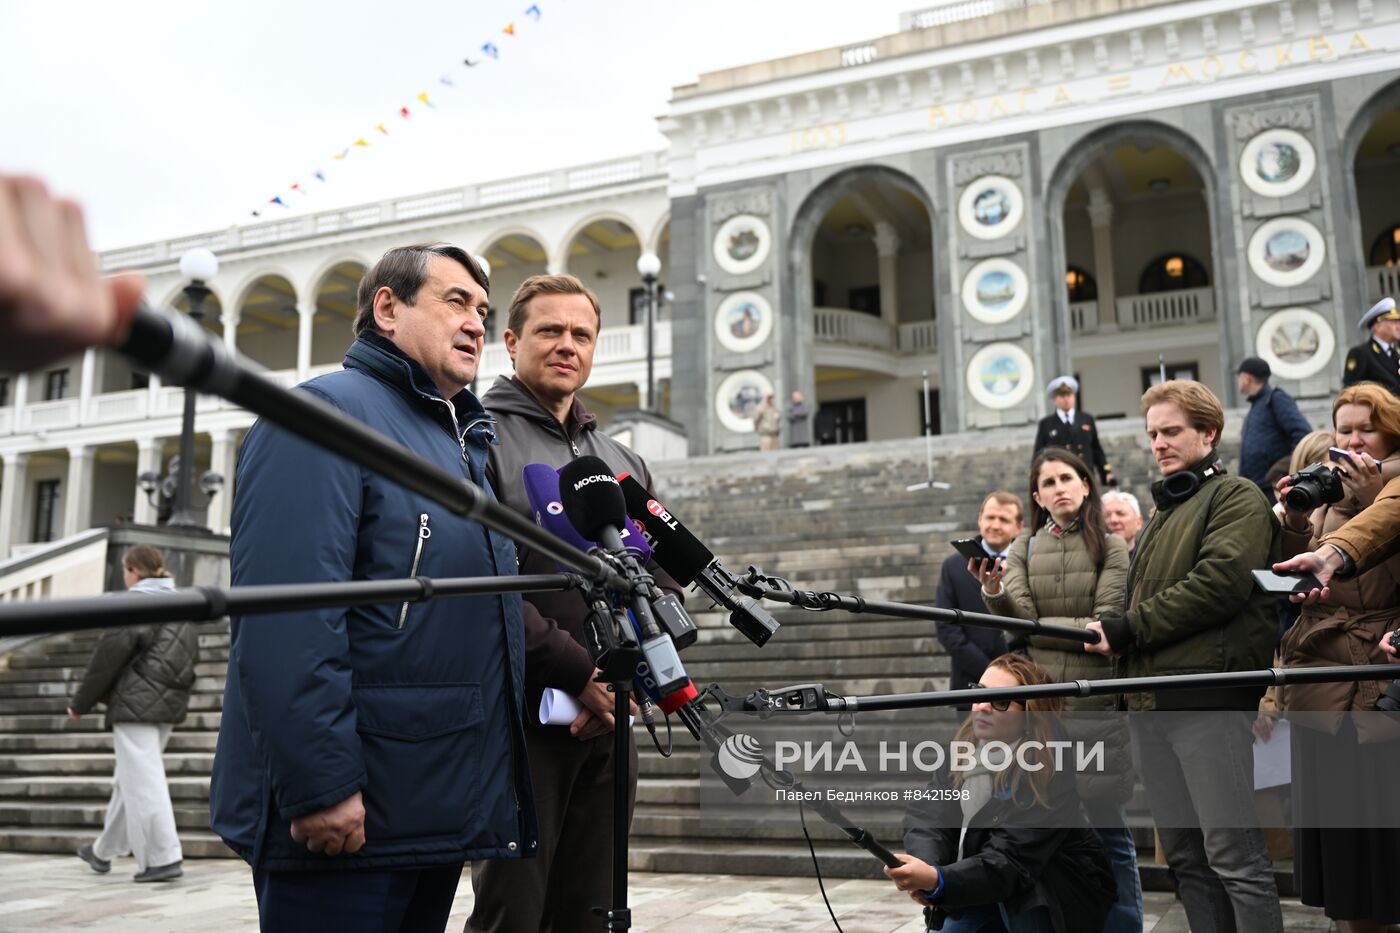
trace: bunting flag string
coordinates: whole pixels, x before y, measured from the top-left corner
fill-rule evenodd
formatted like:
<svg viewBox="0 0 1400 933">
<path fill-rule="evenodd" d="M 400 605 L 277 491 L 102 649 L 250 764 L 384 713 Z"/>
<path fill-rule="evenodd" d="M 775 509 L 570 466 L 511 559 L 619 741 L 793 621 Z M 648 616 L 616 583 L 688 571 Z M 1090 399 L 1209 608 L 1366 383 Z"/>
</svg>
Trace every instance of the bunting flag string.
<svg viewBox="0 0 1400 933">
<path fill-rule="evenodd" d="M 473 52 L 462 59 L 462 67 L 473 69 L 488 61 L 499 61 L 502 54 L 502 46 L 489 39 Z M 426 89 L 418 92 L 410 103 L 398 107 L 398 115 L 401 120 L 410 122 L 415 110 L 438 110 L 438 105 Z M 365 136 L 358 136 L 350 143 L 332 154 L 332 162 L 344 162 L 349 160 L 354 150 L 374 148 Z M 540 23 L 544 17 L 539 3 L 532 3 L 520 15 L 531 23 Z M 522 20 L 512 20 L 504 25 L 499 34 L 519 40 L 517 24 Z M 438 87 L 456 90 L 457 82 L 450 73 L 441 75 L 437 80 Z M 287 191 L 295 192 L 304 197 L 312 197 L 305 184 L 300 180 L 288 185 Z M 331 183 L 323 169 L 316 168 L 305 177 L 314 178 L 324 185 Z M 265 204 L 279 206 L 285 209 L 292 207 L 280 193 L 268 199 Z M 377 122 L 371 125 L 374 131 L 387 138 L 390 134 L 385 122 Z M 248 213 L 253 218 L 261 218 L 264 210 L 254 209 Z"/>
</svg>

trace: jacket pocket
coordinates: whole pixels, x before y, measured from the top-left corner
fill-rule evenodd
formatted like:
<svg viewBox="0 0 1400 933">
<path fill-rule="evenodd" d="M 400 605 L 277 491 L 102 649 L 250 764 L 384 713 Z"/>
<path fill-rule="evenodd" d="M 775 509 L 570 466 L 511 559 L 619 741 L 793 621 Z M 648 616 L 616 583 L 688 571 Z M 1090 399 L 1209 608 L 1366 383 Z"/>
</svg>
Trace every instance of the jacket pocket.
<svg viewBox="0 0 1400 933">
<path fill-rule="evenodd" d="M 429 526 L 429 513 L 422 513 L 419 518 L 419 523 L 412 562 L 408 577 L 416 577 L 418 574 L 426 541 L 431 537 L 432 532 Z M 398 618 L 397 628 L 404 629 L 411 605 L 411 601 L 404 601 L 401 607 Z"/>
<path fill-rule="evenodd" d="M 364 795 L 367 846 L 458 834 L 475 819 L 483 713 L 479 684 L 452 684 L 391 684 L 355 686 L 353 693 L 368 782 Z"/>
</svg>

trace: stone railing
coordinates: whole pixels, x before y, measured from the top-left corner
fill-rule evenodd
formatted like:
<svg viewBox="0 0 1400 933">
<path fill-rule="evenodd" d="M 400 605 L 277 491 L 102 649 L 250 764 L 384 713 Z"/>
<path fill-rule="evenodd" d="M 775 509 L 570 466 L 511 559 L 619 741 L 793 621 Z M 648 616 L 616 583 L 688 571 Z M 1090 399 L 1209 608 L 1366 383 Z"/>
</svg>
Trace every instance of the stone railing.
<svg viewBox="0 0 1400 933">
<path fill-rule="evenodd" d="M 95 394 L 87 400 L 86 411 L 79 397 L 26 404 L 21 410 L 10 407 L 0 408 L 0 435 L 17 434 L 140 421 L 150 418 L 179 418 L 183 413 L 184 389 L 173 385 Z M 592 382 L 604 386 L 610 378 L 607 366 L 637 364 L 646 359 L 646 337 L 644 324 L 604 330 L 595 352 Z M 509 374 L 512 369 L 504 343 L 492 343 L 485 348 L 479 375 L 488 380 Z M 658 360 L 669 359 L 671 351 L 671 321 L 656 321 L 654 333 L 654 357 Z M 218 397 L 200 394 L 197 399 L 196 412 L 230 410 L 238 407 Z M 295 368 L 263 372 L 275 384 L 288 388 L 301 381 Z M 306 379 L 342 369 L 337 362 L 309 367 Z"/>
<path fill-rule="evenodd" d="M 1212 287 L 1197 288 L 1148 294 L 1123 296 L 1116 299 L 1117 325 L 1120 330 L 1138 329 L 1189 324 L 1214 320 L 1215 312 Z"/>
<path fill-rule="evenodd" d="M 937 348 L 937 330 L 935 321 L 913 322 L 892 326 L 879 317 L 846 309 L 820 307 L 813 310 L 814 338 L 816 342 L 868 348 L 886 352 L 913 355 L 935 352 Z"/>
<path fill-rule="evenodd" d="M 660 177 L 666 174 L 665 152 L 650 152 L 632 156 L 542 173 L 408 196 L 373 204 L 353 206 L 124 248 L 104 252 L 100 258 L 104 269 L 111 270 L 144 266 L 176 260 L 187 249 L 200 246 L 220 253 L 394 222 L 463 211 L 477 208 Z"/>
<path fill-rule="evenodd" d="M 1070 308 L 1070 321 L 1072 334 L 1091 333 L 1097 330 L 1099 325 L 1098 316 L 1098 301 L 1083 301 L 1071 303 Z"/>
<path fill-rule="evenodd" d="M 1400 266 L 1373 266 L 1367 268 L 1368 295 L 1367 300 L 1372 304 L 1384 297 L 1391 296 L 1400 300 Z"/>
</svg>

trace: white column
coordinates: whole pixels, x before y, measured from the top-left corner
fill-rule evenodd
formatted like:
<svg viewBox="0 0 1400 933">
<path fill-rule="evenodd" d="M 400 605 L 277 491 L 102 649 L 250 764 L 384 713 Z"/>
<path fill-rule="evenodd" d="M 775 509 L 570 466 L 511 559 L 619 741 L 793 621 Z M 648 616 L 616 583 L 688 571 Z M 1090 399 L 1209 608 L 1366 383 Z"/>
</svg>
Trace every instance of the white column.
<svg viewBox="0 0 1400 933">
<path fill-rule="evenodd" d="M 1112 236 L 1113 206 L 1106 192 L 1099 187 L 1090 190 L 1088 210 L 1091 223 L 1095 265 L 1099 327 L 1099 331 L 1113 331 L 1117 329 L 1116 305 L 1116 288 Z"/>
<path fill-rule="evenodd" d="M 223 329 L 223 341 L 227 349 L 231 352 L 236 352 L 236 336 L 237 328 L 240 322 L 240 315 L 236 309 L 224 310 L 220 319 Z"/>
<path fill-rule="evenodd" d="M 15 453 L 5 457 L 3 467 L 3 478 L 0 478 L 0 560 L 8 558 L 16 536 L 16 530 L 22 519 L 20 513 L 26 481 L 28 453 Z"/>
<path fill-rule="evenodd" d="M 15 390 L 13 424 L 16 433 L 23 433 L 25 429 L 25 421 L 24 414 L 27 404 L 28 390 L 31 374 L 27 372 L 20 372 L 15 374 Z M 3 528 L 9 526 L 0 526 L 0 533 L 3 533 Z M 8 548 L 8 542 L 5 543 L 6 549 Z"/>
<path fill-rule="evenodd" d="M 143 438 L 138 440 L 138 455 L 137 474 L 148 471 L 161 472 L 160 459 L 164 444 L 162 438 Z M 149 500 L 146 493 L 138 487 L 134 491 L 133 521 L 138 524 L 155 525 L 157 520 L 157 509 Z"/>
<path fill-rule="evenodd" d="M 79 418 L 82 423 L 87 421 L 95 381 L 97 352 L 96 348 L 89 347 L 84 353 L 81 366 L 79 394 Z"/>
<path fill-rule="evenodd" d="M 877 251 L 881 318 L 888 324 L 897 325 L 899 317 L 898 282 L 897 258 L 900 245 L 900 239 L 894 227 L 887 222 L 877 221 L 874 226 L 875 230 L 874 240 Z"/>
<path fill-rule="evenodd" d="M 147 417 L 152 418 L 157 417 L 157 407 L 159 395 L 161 388 L 161 380 L 157 374 L 151 373 L 149 376 L 148 388 Z"/>
<path fill-rule="evenodd" d="M 64 504 L 62 531 L 62 537 L 69 537 L 90 527 L 94 474 L 95 446 L 74 446 L 69 448 L 69 467 L 62 500 Z"/>
<path fill-rule="evenodd" d="M 635 383 L 639 401 L 638 406 L 640 410 L 645 411 L 650 410 L 650 400 L 648 397 L 646 381 L 641 379 Z"/>
<path fill-rule="evenodd" d="M 211 434 L 211 469 L 224 477 L 224 485 L 214 497 L 208 509 L 208 527 L 217 534 L 227 534 L 231 523 L 233 487 L 239 432 L 235 430 L 227 430 Z"/>
<path fill-rule="evenodd" d="M 314 317 L 316 306 L 314 298 L 305 298 L 298 306 L 297 378 L 298 383 L 306 380 L 311 366 Z"/>
</svg>

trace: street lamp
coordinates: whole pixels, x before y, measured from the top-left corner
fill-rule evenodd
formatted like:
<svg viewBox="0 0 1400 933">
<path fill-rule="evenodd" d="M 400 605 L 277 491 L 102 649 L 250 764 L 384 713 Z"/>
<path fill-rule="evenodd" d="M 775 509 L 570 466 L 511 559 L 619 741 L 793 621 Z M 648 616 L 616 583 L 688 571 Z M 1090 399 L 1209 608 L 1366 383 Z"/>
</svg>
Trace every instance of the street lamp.
<svg viewBox="0 0 1400 933">
<path fill-rule="evenodd" d="M 171 471 L 174 481 L 172 514 L 166 525 L 173 526 L 194 526 L 198 525 L 191 513 L 191 487 L 194 458 L 194 425 L 197 394 L 193 389 L 186 387 L 184 397 L 184 406 L 178 458 Z M 218 273 L 218 261 L 214 254 L 204 247 L 187 250 L 180 258 L 179 267 L 181 274 L 190 280 L 183 290 L 189 302 L 189 316 L 198 326 L 203 319 L 203 304 L 211 293 L 206 283 Z M 207 475 L 201 479 L 201 485 L 206 486 Z M 223 482 L 220 476 L 215 488 Z"/>
<path fill-rule="evenodd" d="M 646 410 L 657 412 L 655 391 L 654 366 L 654 331 L 658 300 L 658 277 L 662 266 L 660 258 L 655 253 L 647 252 L 640 255 L 637 261 L 637 270 L 643 281 L 646 299 Z"/>
</svg>

